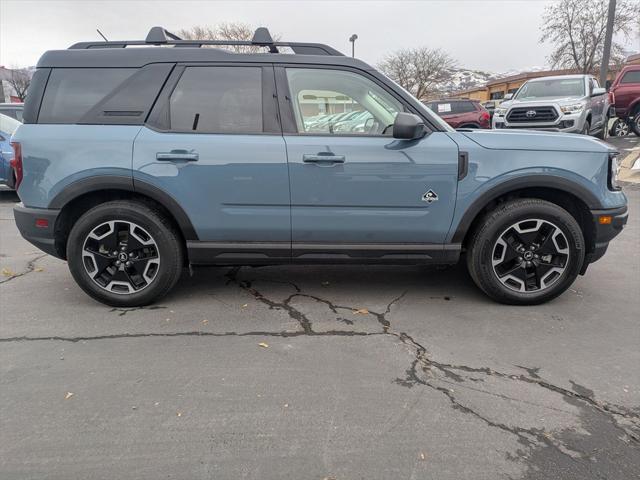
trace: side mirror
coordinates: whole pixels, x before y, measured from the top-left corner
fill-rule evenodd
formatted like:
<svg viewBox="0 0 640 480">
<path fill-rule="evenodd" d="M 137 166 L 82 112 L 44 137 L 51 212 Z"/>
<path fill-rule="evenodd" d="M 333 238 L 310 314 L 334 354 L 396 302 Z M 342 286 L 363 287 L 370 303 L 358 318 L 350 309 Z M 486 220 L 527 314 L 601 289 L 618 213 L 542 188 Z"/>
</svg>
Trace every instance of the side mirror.
<svg viewBox="0 0 640 480">
<path fill-rule="evenodd" d="M 594 97 L 598 96 L 603 95 L 606 93 L 606 89 L 605 88 L 597 87 L 598 88 L 594 88 L 592 93 L 591 96 Z"/>
<path fill-rule="evenodd" d="M 421 118 L 414 114 L 402 112 L 397 114 L 393 126 L 393 138 L 409 140 L 421 138 L 425 135 L 425 124 Z"/>
<path fill-rule="evenodd" d="M 513 98 L 513 93 L 508 93 L 503 97 L 503 101 L 509 100 Z"/>
<path fill-rule="evenodd" d="M 610 80 L 606 80 L 605 84 L 605 88 L 607 92 L 610 90 L 612 83 L 612 81 Z"/>
</svg>

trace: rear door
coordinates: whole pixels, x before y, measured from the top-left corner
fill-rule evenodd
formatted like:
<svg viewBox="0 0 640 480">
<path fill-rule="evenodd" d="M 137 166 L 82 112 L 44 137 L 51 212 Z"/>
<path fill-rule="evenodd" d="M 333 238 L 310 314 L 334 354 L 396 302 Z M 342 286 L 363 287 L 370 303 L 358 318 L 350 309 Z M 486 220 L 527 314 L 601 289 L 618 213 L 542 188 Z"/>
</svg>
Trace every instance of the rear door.
<svg viewBox="0 0 640 480">
<path fill-rule="evenodd" d="M 169 79 L 146 125 L 135 140 L 133 157 L 134 185 L 144 181 L 169 194 L 184 210 L 191 221 L 200 241 L 189 243 L 190 255 L 197 255 L 199 262 L 210 260 L 265 259 L 265 252 L 275 257 L 290 257 L 290 223 L 289 184 L 285 145 L 278 122 L 273 67 L 269 65 L 236 64 L 179 65 Z"/>
<path fill-rule="evenodd" d="M 420 140 L 403 141 L 392 138 L 392 124 L 398 112 L 410 110 L 401 100 L 373 78 L 361 72 L 337 67 L 316 67 L 282 66 L 277 68 L 278 87 L 290 173 L 292 215 L 292 256 L 302 261 L 327 259 L 348 261 L 356 256 L 361 260 L 369 256 L 384 260 L 415 259 L 429 260 L 441 254 L 454 211 L 458 168 L 458 147 L 444 132 L 432 131 Z M 352 112 L 332 122 L 335 115 Z"/>
</svg>

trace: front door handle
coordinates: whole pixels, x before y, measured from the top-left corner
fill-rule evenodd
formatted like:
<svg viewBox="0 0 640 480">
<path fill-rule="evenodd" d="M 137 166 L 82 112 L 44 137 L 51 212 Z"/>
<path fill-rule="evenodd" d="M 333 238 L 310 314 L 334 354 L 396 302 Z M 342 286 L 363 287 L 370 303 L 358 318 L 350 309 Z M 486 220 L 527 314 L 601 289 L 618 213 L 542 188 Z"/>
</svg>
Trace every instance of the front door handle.
<svg viewBox="0 0 640 480">
<path fill-rule="evenodd" d="M 184 150 L 172 150 L 169 152 L 160 152 L 156 153 L 156 159 L 160 161 L 199 161 L 199 155 L 197 152 Z"/>
<path fill-rule="evenodd" d="M 336 155 L 329 153 L 320 152 L 319 154 L 303 154 L 303 162 L 308 163 L 326 163 L 330 164 L 339 163 L 345 163 L 345 155 Z"/>
</svg>

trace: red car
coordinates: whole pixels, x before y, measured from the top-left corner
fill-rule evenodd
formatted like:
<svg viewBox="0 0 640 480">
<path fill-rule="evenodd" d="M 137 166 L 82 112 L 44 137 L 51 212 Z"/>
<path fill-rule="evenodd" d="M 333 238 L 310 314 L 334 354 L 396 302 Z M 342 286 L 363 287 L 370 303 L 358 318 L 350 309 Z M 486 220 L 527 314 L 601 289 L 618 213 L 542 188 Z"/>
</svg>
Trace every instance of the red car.
<svg viewBox="0 0 640 480">
<path fill-rule="evenodd" d="M 453 128 L 477 128 L 487 129 L 491 128 L 490 123 L 490 114 L 478 101 L 464 99 L 460 100 L 443 100 L 427 102 L 424 104 L 438 115 Z"/>
<path fill-rule="evenodd" d="M 618 136 L 627 134 L 629 128 L 633 130 L 636 135 L 640 136 L 640 65 L 630 65 L 623 68 L 618 74 L 609 89 L 611 103 L 615 108 L 615 115 L 619 120 L 615 122 L 613 134 Z"/>
</svg>

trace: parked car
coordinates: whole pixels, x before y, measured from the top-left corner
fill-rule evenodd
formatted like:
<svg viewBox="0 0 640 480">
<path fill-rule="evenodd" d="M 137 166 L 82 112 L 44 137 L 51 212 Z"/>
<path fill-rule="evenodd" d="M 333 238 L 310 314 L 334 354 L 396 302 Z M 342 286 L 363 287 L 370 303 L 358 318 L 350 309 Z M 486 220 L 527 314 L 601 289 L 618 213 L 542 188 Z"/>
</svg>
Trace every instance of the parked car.
<svg viewBox="0 0 640 480">
<path fill-rule="evenodd" d="M 0 103 L 0 114 L 3 114 L 13 118 L 21 122 L 22 122 L 23 113 L 24 105 L 23 103 Z"/>
<path fill-rule="evenodd" d="M 617 136 L 627 135 L 630 129 L 637 135 L 640 136 L 640 65 L 630 65 L 625 67 L 619 72 L 614 81 L 610 86 L 609 93 L 612 99 L 613 113 L 618 119 L 612 127 L 613 133 Z"/>
<path fill-rule="evenodd" d="M 493 127 L 497 129 L 535 129 L 560 131 L 568 133 L 577 133 L 593 135 L 601 139 L 606 138 L 608 132 L 609 104 L 605 89 L 600 87 L 597 80 L 591 75 L 564 75 L 538 78 L 526 81 L 512 97 L 509 93 L 500 107 L 496 109 L 493 119 Z"/>
<path fill-rule="evenodd" d="M 438 115 L 453 128 L 482 128 L 486 129 L 491 128 L 489 112 L 477 101 L 473 100 L 443 100 L 439 101 L 426 102 L 426 106 Z"/>
<path fill-rule="evenodd" d="M 14 157 L 14 153 L 10 143 L 11 137 L 17 128 L 21 123 L 13 118 L 1 113 L 0 114 L 0 184 L 10 188 L 14 188 L 15 177 L 11 163 Z"/>
<path fill-rule="evenodd" d="M 540 304 L 561 294 L 602 255 L 627 221 L 627 200 L 617 183 L 617 152 L 612 146 L 585 136 L 453 129 L 428 108 L 371 66 L 322 44 L 273 42 L 266 29 L 257 29 L 253 40 L 241 44 L 264 48 L 270 53 L 236 53 L 202 46 L 224 45 L 224 41 L 179 40 L 155 26 L 144 41 L 78 43 L 69 50 L 46 52 L 39 61 L 25 107 L 24 123 L 14 134 L 16 182 L 21 203 L 14 208 L 15 221 L 23 237 L 50 255 L 66 260 L 77 285 L 98 301 L 117 306 L 143 306 L 165 295 L 178 281 L 185 265 L 252 265 L 342 263 L 453 264 L 463 256 L 474 281 L 491 299 L 510 304 Z M 346 106 L 368 112 L 367 129 L 359 134 L 330 128 L 318 131 L 307 122 Z M 277 53 L 282 45 L 292 48 L 294 54 Z M 328 100 L 319 105 L 319 91 Z"/>
</svg>

